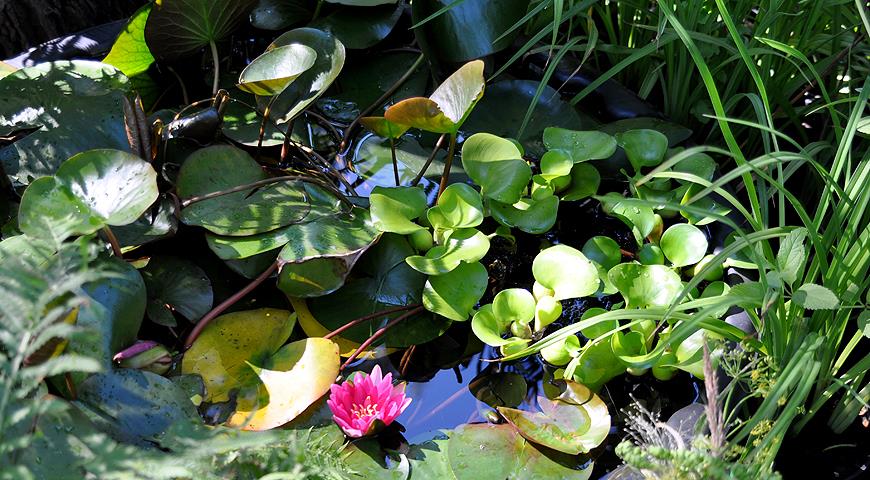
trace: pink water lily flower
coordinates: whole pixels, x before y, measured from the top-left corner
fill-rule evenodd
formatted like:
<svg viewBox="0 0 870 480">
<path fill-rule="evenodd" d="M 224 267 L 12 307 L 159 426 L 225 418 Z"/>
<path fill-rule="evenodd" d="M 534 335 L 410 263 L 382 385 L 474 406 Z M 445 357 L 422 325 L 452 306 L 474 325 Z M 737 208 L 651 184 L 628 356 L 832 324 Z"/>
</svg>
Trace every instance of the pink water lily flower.
<svg viewBox="0 0 870 480">
<path fill-rule="evenodd" d="M 334 384 L 330 387 L 331 393 L 327 403 L 333 414 L 333 418 L 347 436 L 356 438 L 375 433 L 378 429 L 391 423 L 407 408 L 412 399 L 405 397 L 405 384 L 393 386 L 391 372 L 384 377 L 379 366 L 375 366 L 368 377 L 359 371 L 352 378 L 347 380 L 341 385 Z"/>
</svg>

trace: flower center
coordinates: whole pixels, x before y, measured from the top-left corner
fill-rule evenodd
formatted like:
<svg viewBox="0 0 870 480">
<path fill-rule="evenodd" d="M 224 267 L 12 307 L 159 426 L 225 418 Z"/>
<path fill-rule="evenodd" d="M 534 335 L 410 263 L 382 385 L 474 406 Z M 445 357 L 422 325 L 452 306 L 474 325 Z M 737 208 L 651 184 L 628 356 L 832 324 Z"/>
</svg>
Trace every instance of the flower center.
<svg viewBox="0 0 870 480">
<path fill-rule="evenodd" d="M 351 411 L 355 418 L 359 419 L 373 416 L 377 415 L 378 411 L 378 403 L 370 403 L 371 397 L 366 396 L 366 400 L 364 405 L 352 404 Z"/>
</svg>

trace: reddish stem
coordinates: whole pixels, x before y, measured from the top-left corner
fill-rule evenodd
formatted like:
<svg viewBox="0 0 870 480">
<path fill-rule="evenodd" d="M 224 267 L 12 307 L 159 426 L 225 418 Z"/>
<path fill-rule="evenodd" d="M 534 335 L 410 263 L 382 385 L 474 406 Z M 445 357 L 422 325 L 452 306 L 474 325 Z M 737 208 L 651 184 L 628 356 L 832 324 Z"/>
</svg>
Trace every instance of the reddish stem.
<svg viewBox="0 0 870 480">
<path fill-rule="evenodd" d="M 402 321 L 424 310 L 424 306 L 419 306 L 392 320 L 383 327 L 379 329 L 358 347 L 344 363 L 341 367 L 341 371 L 351 363 L 376 340 L 385 334 L 388 330 Z"/>
<path fill-rule="evenodd" d="M 355 326 L 366 321 L 370 320 L 393 313 L 409 310 L 410 309 L 419 307 L 421 305 L 417 304 L 416 305 L 402 306 L 384 310 L 363 316 L 353 320 L 323 336 L 323 338 L 328 339 L 338 335 Z"/>
</svg>

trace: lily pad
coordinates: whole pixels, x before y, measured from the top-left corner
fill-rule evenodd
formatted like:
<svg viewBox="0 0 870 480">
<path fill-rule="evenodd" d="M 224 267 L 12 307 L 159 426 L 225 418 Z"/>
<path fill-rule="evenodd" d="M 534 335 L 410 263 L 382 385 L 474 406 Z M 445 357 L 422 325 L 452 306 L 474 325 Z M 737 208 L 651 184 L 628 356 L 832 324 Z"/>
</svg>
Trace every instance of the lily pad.
<svg viewBox="0 0 870 480">
<path fill-rule="evenodd" d="M 348 49 L 366 49 L 374 46 L 387 37 L 397 24 L 403 9 L 402 5 L 396 5 L 396 0 L 386 1 L 377 2 L 359 2 L 373 6 L 384 5 L 377 8 L 343 8 L 313 22 L 310 26 L 333 33 Z M 346 5 L 355 5 L 356 3 L 345 0 Z"/>
<path fill-rule="evenodd" d="M 427 219 L 432 226 L 437 229 L 451 229 L 476 227 L 482 223 L 484 217 L 482 201 L 479 193 L 467 184 L 452 184 L 447 187 L 439 198 L 436 205 L 428 210 Z"/>
<path fill-rule="evenodd" d="M 488 133 L 478 133 L 465 140 L 462 149 L 462 165 L 469 177 L 477 184 L 481 186 L 481 194 L 485 197 L 509 204 L 516 203 L 522 195 L 532 175 L 531 168 L 522 158 L 522 153 L 513 142 Z"/>
<path fill-rule="evenodd" d="M 444 81 L 428 98 L 417 97 L 404 100 L 392 106 L 385 112 L 384 117 L 393 122 L 432 132 L 455 134 L 461 126 L 483 94 L 485 83 L 483 75 L 484 61 L 476 60 L 464 65 Z"/>
<path fill-rule="evenodd" d="M 390 232 L 402 234 L 410 234 L 424 228 L 413 221 L 422 215 L 428 206 L 425 192 L 419 187 L 404 187 L 386 188 L 378 186 L 374 188 L 369 196 L 372 220 L 375 227 L 384 232 Z"/>
<path fill-rule="evenodd" d="M 404 125 L 400 125 L 392 122 L 383 117 L 362 117 L 360 120 L 360 124 L 382 138 L 391 139 L 389 138 L 395 139 L 400 138 L 410 127 Z"/>
<path fill-rule="evenodd" d="M 285 424 L 299 415 L 324 395 L 338 376 L 340 359 L 338 345 L 328 339 L 318 338 L 308 338 L 283 346 L 269 360 L 269 368 L 261 368 L 249 363 L 247 364 L 258 376 L 269 396 L 269 402 L 265 406 L 254 411 L 246 411 L 240 408 L 233 414 L 228 423 L 233 426 L 239 426 L 246 430 L 268 430 Z"/>
<path fill-rule="evenodd" d="M 103 63 L 77 60 L 46 63 L 21 69 L 0 80 L 0 129 L 7 132 L 32 129 L 36 130 L 10 145 L 0 148 L 0 163 L 7 174 L 16 182 L 27 185 L 34 178 L 54 174 L 61 163 L 78 153 L 95 148 L 112 148 L 129 151 L 123 116 L 123 98 L 130 85 L 127 77 L 114 67 Z"/>
<path fill-rule="evenodd" d="M 344 65 L 345 57 L 345 47 L 333 34 L 313 28 L 298 28 L 282 34 L 269 45 L 266 52 L 280 47 L 298 44 L 311 48 L 316 52 L 316 59 L 313 65 L 298 77 L 277 96 L 258 96 L 258 105 L 262 111 L 271 103 L 272 116 L 280 123 L 284 123 L 294 118 L 319 97 L 332 83 L 336 78 Z"/>
<path fill-rule="evenodd" d="M 151 257 L 147 266 L 140 271 L 145 283 L 148 295 L 147 315 L 154 321 L 162 325 L 175 326 L 176 322 L 172 312 L 177 312 L 192 322 L 196 322 L 211 309 L 213 302 L 213 294 L 211 282 L 205 272 L 194 263 L 188 260 L 176 257 L 161 257 Z"/>
<path fill-rule="evenodd" d="M 164 195 L 158 200 L 157 204 L 143 214 L 134 222 L 126 225 L 113 228 L 113 232 L 116 236 L 123 251 L 131 250 L 139 246 L 171 236 L 176 233 L 178 226 L 175 203 Z"/>
<path fill-rule="evenodd" d="M 317 54 L 313 49 L 301 44 L 292 44 L 269 50 L 252 61 L 240 74 L 238 88 L 251 94 L 268 96 L 275 95 L 279 93 L 304 72 L 314 65 Z"/>
<path fill-rule="evenodd" d="M 532 271 L 536 281 L 554 292 L 553 297 L 557 300 L 586 297 L 595 293 L 599 287 L 599 280 L 597 270 L 592 262 L 580 251 L 565 245 L 557 245 L 541 251 L 533 261 Z"/>
<path fill-rule="evenodd" d="M 534 413 L 501 406 L 497 410 L 527 439 L 535 443 L 572 455 L 588 452 L 602 443 L 610 432 L 610 416 L 603 401 L 585 386 L 574 382 L 567 382 L 565 393 L 553 400 L 540 396 L 538 402 L 542 411 Z"/>
<path fill-rule="evenodd" d="M 560 150 L 569 156 L 575 163 L 592 160 L 609 158 L 616 150 L 617 143 L 613 137 L 599 131 L 577 131 L 554 127 L 545 128 L 543 135 L 544 145 L 550 150 Z"/>
<path fill-rule="evenodd" d="M 555 223 L 560 199 L 554 195 L 550 195 L 538 200 L 531 198 L 523 198 L 511 205 L 493 201 L 488 202 L 493 218 L 501 224 L 508 227 L 515 227 L 525 232 L 533 234 L 543 234 L 550 230 Z"/>
<path fill-rule="evenodd" d="M 173 60 L 195 53 L 207 44 L 219 41 L 231 33 L 241 22 L 256 4 L 256 0 L 160 0 L 154 7 L 145 25 L 145 38 L 151 51 L 155 57 L 164 60 Z"/>
<path fill-rule="evenodd" d="M 663 253 L 671 262 L 674 267 L 682 267 L 695 264 L 702 260 L 707 251 L 708 243 L 706 236 L 698 227 L 688 224 L 677 224 L 668 228 L 663 234 L 660 241 L 660 246 Z"/>
<path fill-rule="evenodd" d="M 259 0 L 258 4 L 254 7 L 250 14 L 250 19 L 251 25 L 258 29 L 269 30 L 283 30 L 296 23 L 302 23 L 306 22 L 312 18 L 311 4 L 306 0 Z"/>
<path fill-rule="evenodd" d="M 423 256 L 417 255 L 406 258 L 406 263 L 419 272 L 429 275 L 442 275 L 455 269 L 462 263 L 470 263 L 477 262 L 483 258 L 489 249 L 490 245 L 489 237 L 475 229 L 459 229 L 452 231 L 444 244 L 432 248 Z"/>
<path fill-rule="evenodd" d="M 376 186 L 395 187 L 395 177 L 389 140 L 375 135 L 371 135 L 363 138 L 354 152 L 353 162 L 357 175 L 366 181 L 354 187 L 360 195 L 365 196 Z M 395 140 L 396 157 L 399 174 L 400 185 L 407 185 L 411 183 L 425 166 L 430 153 L 419 144 L 417 140 L 405 134 L 402 138 Z M 434 192 L 438 186 L 437 180 L 431 180 L 435 178 L 439 179 L 443 171 L 446 154 L 445 150 L 440 150 L 426 170 L 419 184 L 434 200 Z M 461 170 L 454 164 L 451 170 L 451 178 Z M 349 180 L 354 181 L 353 176 Z"/>
<path fill-rule="evenodd" d="M 626 302 L 627 308 L 667 307 L 671 305 L 683 288 L 679 275 L 670 268 L 662 265 L 643 265 L 632 263 L 622 263 L 610 269 L 608 276 L 613 285 L 619 290 Z"/>
<path fill-rule="evenodd" d="M 657 131 L 648 129 L 637 129 L 615 134 L 619 147 L 623 148 L 629 161 L 635 169 L 635 172 L 640 172 L 643 167 L 654 167 L 660 164 L 664 159 L 668 146 L 668 138 L 663 134 Z"/>
<path fill-rule="evenodd" d="M 144 36 L 145 25 L 152 8 L 152 4 L 147 4 L 134 13 L 126 27 L 121 32 L 107 55 L 101 62 L 115 67 L 129 77 L 145 73 L 154 62 L 154 58 L 146 43 Z"/>
<path fill-rule="evenodd" d="M 452 320 L 459 321 L 467 320 L 473 308 L 484 294 L 488 283 L 488 274 L 485 267 L 479 262 L 473 263 L 462 263 L 450 272 L 436 276 L 431 276 L 426 283 L 423 292 L 423 305 L 431 312 L 436 313 Z"/>
</svg>

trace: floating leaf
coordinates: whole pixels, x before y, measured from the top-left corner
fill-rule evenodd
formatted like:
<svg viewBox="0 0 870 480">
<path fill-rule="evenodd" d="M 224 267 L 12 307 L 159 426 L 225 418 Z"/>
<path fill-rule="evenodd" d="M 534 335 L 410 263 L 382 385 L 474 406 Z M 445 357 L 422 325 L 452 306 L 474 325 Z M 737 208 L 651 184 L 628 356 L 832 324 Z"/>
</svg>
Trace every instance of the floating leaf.
<svg viewBox="0 0 870 480">
<path fill-rule="evenodd" d="M 175 326 L 176 324 L 172 311 L 177 312 L 192 322 L 196 322 L 211 309 L 213 301 L 213 294 L 211 282 L 203 270 L 193 262 L 182 258 L 161 256 L 151 258 L 147 266 L 140 271 L 146 286 L 148 295 L 148 302 L 147 313 L 152 320 L 162 325 Z"/>
<path fill-rule="evenodd" d="M 807 309 L 814 310 L 832 310 L 839 307 L 840 302 L 836 294 L 826 287 L 811 283 L 802 284 L 792 295 L 792 300 L 797 304 Z"/>
<path fill-rule="evenodd" d="M 255 411 L 237 410 L 230 419 L 228 423 L 233 426 L 239 426 L 246 430 L 267 430 L 283 425 L 296 417 L 325 394 L 333 383 L 339 372 L 339 347 L 331 341 L 323 338 L 308 338 L 285 345 L 272 355 L 269 361 L 270 368 L 260 368 L 248 362 L 248 366 L 256 373 L 269 395 L 269 403 Z"/>
<path fill-rule="evenodd" d="M 629 161 L 632 165 L 636 172 L 640 172 L 642 167 L 654 167 L 658 165 L 663 161 L 668 145 L 668 138 L 663 134 L 657 131 L 648 129 L 637 129 L 616 134 L 616 139 L 620 147 L 623 148 Z"/>
<path fill-rule="evenodd" d="M 474 228 L 453 230 L 443 245 L 433 247 L 423 256 L 416 255 L 406 258 L 406 263 L 419 272 L 429 275 L 441 275 L 452 271 L 462 263 L 472 263 L 481 260 L 489 250 L 490 244 L 489 237 Z"/>
<path fill-rule="evenodd" d="M 395 139 L 401 137 L 410 127 L 404 125 L 400 125 L 392 122 L 383 117 L 361 117 L 359 123 L 379 136 L 387 139 L 391 138 Z"/>
<path fill-rule="evenodd" d="M 231 33 L 241 22 L 255 5 L 257 0 L 162 0 L 156 3 L 145 24 L 145 38 L 152 53 L 159 59 L 171 60 L 193 54 L 206 45 L 219 41 Z"/>
<path fill-rule="evenodd" d="M 385 5 L 378 8 L 341 8 L 330 14 L 315 21 L 309 26 L 333 33 L 348 49 L 366 49 L 374 46 L 387 37 L 394 28 L 400 17 L 403 9 L 402 5 L 396 5 L 396 0 L 390 1 L 368 2 L 368 6 Z M 347 5 L 355 5 L 351 1 Z"/>
<path fill-rule="evenodd" d="M 481 195 L 468 184 L 450 184 L 440 196 L 436 205 L 428 210 L 427 217 L 430 224 L 437 229 L 450 229 L 475 227 L 481 224 L 484 217 Z"/>
<path fill-rule="evenodd" d="M 452 320 L 459 321 L 467 320 L 473 308 L 484 294 L 488 283 L 488 274 L 485 267 L 479 262 L 473 263 L 462 263 L 451 271 L 442 275 L 429 277 L 423 291 L 423 305 L 431 312 L 436 313 Z"/>
<path fill-rule="evenodd" d="M 662 265 L 643 265 L 631 263 L 622 263 L 610 269 L 608 276 L 613 285 L 619 290 L 626 302 L 626 306 L 630 308 L 667 307 L 671 305 L 683 288 L 679 275 L 670 268 Z"/>
<path fill-rule="evenodd" d="M 385 112 L 384 117 L 393 122 L 432 132 L 455 134 L 461 126 L 483 94 L 485 84 L 483 74 L 484 63 L 478 59 L 464 65 L 449 77 L 427 98 L 417 97 L 404 100 L 392 106 Z"/>
<path fill-rule="evenodd" d="M 0 79 L 0 130 L 9 131 L 37 129 L 10 145 L 0 147 L 0 163 L 7 174 L 15 181 L 26 185 L 35 178 L 55 173 L 60 164 L 75 154 L 95 148 L 113 148 L 129 151 L 123 116 L 123 100 L 130 81 L 114 67 L 97 62 L 75 60 L 46 63 L 24 68 Z"/>
<path fill-rule="evenodd" d="M 621 250 L 617 242 L 611 238 L 606 236 L 596 236 L 589 239 L 582 248 L 582 252 L 588 259 L 598 263 L 603 267 L 608 270 L 622 261 L 622 255 Z"/>
<path fill-rule="evenodd" d="M 643 244 L 643 239 L 647 237 L 652 232 L 656 225 L 656 219 L 655 214 L 651 208 L 645 205 L 630 204 L 624 201 L 624 197 L 616 193 L 609 193 L 602 198 L 602 209 L 609 215 L 622 220 L 631 230 L 639 246 Z"/>
<path fill-rule="evenodd" d="M 536 302 L 532 294 L 527 290 L 519 288 L 511 288 L 500 291 L 493 299 L 493 313 L 500 321 L 510 323 L 516 322 L 527 323 L 531 322 L 535 315 Z"/>
<path fill-rule="evenodd" d="M 144 33 L 145 25 L 152 8 L 152 4 L 147 4 L 135 12 L 126 26 L 121 32 L 107 55 L 101 62 L 115 67 L 129 77 L 145 73 L 154 62 L 154 58 L 146 43 Z"/>
<path fill-rule="evenodd" d="M 472 317 L 471 326 L 473 332 L 483 343 L 495 347 L 499 347 L 511 343 L 511 339 L 502 338 L 502 336 L 507 330 L 510 325 L 510 322 L 495 315 L 492 304 L 488 304 L 481 307 Z"/>
<path fill-rule="evenodd" d="M 580 163 L 573 166 L 570 172 L 570 182 L 566 188 L 558 193 L 563 201 L 575 201 L 582 200 L 596 194 L 601 182 L 601 177 L 597 169 L 591 165 L 586 163 Z"/>
<path fill-rule="evenodd" d="M 605 383 L 625 372 L 625 365 L 614 354 L 608 341 L 589 344 L 584 348 L 579 356 L 566 367 L 566 377 L 574 379 L 594 391 L 598 391 Z M 570 368 L 573 373 L 568 374 Z"/>
<path fill-rule="evenodd" d="M 661 237 L 660 244 L 662 252 L 671 262 L 674 267 L 681 267 L 698 263 L 706 254 L 708 246 L 708 242 L 705 234 L 694 225 L 686 224 L 676 224 L 668 228 Z"/>
<path fill-rule="evenodd" d="M 489 201 L 489 205 L 493 218 L 501 224 L 508 227 L 514 227 L 531 234 L 542 234 L 550 230 L 555 223 L 558 211 L 559 201 L 558 197 L 550 195 L 540 200 L 529 198 L 522 198 L 513 205 L 505 204 L 495 201 Z"/>
<path fill-rule="evenodd" d="M 178 227 L 175 202 L 163 195 L 153 207 L 141 215 L 135 222 L 122 226 L 118 226 L 112 229 L 119 242 L 123 251 L 132 250 L 139 246 L 174 235 Z"/>
<path fill-rule="evenodd" d="M 370 208 L 372 220 L 375 227 L 384 232 L 390 232 L 402 234 L 410 234 L 423 228 L 412 221 L 421 216 L 427 208 L 427 201 L 425 192 L 419 187 L 402 187 L 386 188 L 378 186 L 373 189 L 369 197 L 370 201 Z"/>
<path fill-rule="evenodd" d="M 465 140 L 462 149 L 462 165 L 469 177 L 477 184 L 481 186 L 481 194 L 485 197 L 493 199 L 503 203 L 512 204 L 518 201 L 522 195 L 532 175 L 531 168 L 522 158 L 522 154 L 515 144 L 508 140 L 486 133 L 477 133 Z"/>
<path fill-rule="evenodd" d="M 313 66 L 317 55 L 313 49 L 301 44 L 288 45 L 269 50 L 252 61 L 240 74 L 238 88 L 249 93 L 266 96 L 277 95 L 304 72 Z"/>
<path fill-rule="evenodd" d="M 610 135 L 597 131 L 576 131 L 553 127 L 545 128 L 543 135 L 544 145 L 551 150 L 559 150 L 565 153 L 576 163 L 591 160 L 608 158 L 616 151 L 616 140 Z"/>
<path fill-rule="evenodd" d="M 365 136 L 355 151 L 354 165 L 357 175 L 365 181 L 359 185 L 355 184 L 355 188 L 360 195 L 365 196 L 376 186 L 395 187 L 395 177 L 390 144 L 389 140 L 375 135 Z M 401 185 L 407 185 L 411 183 L 425 166 L 430 153 L 425 149 L 411 136 L 406 135 L 394 142 L 397 163 Z M 419 184 L 428 195 L 434 199 L 438 184 L 433 178 L 439 179 L 443 171 L 446 152 L 440 150 L 428 167 Z M 454 162 L 451 172 L 451 178 L 462 170 Z M 353 181 L 352 177 L 348 179 Z"/>
<path fill-rule="evenodd" d="M 564 245 L 557 245 L 541 251 L 534 259 L 532 269 L 536 281 L 545 287 L 553 291 L 555 300 L 586 297 L 593 294 L 599 289 L 599 282 L 597 270 L 592 262 L 581 252 L 571 247 Z"/>
</svg>

